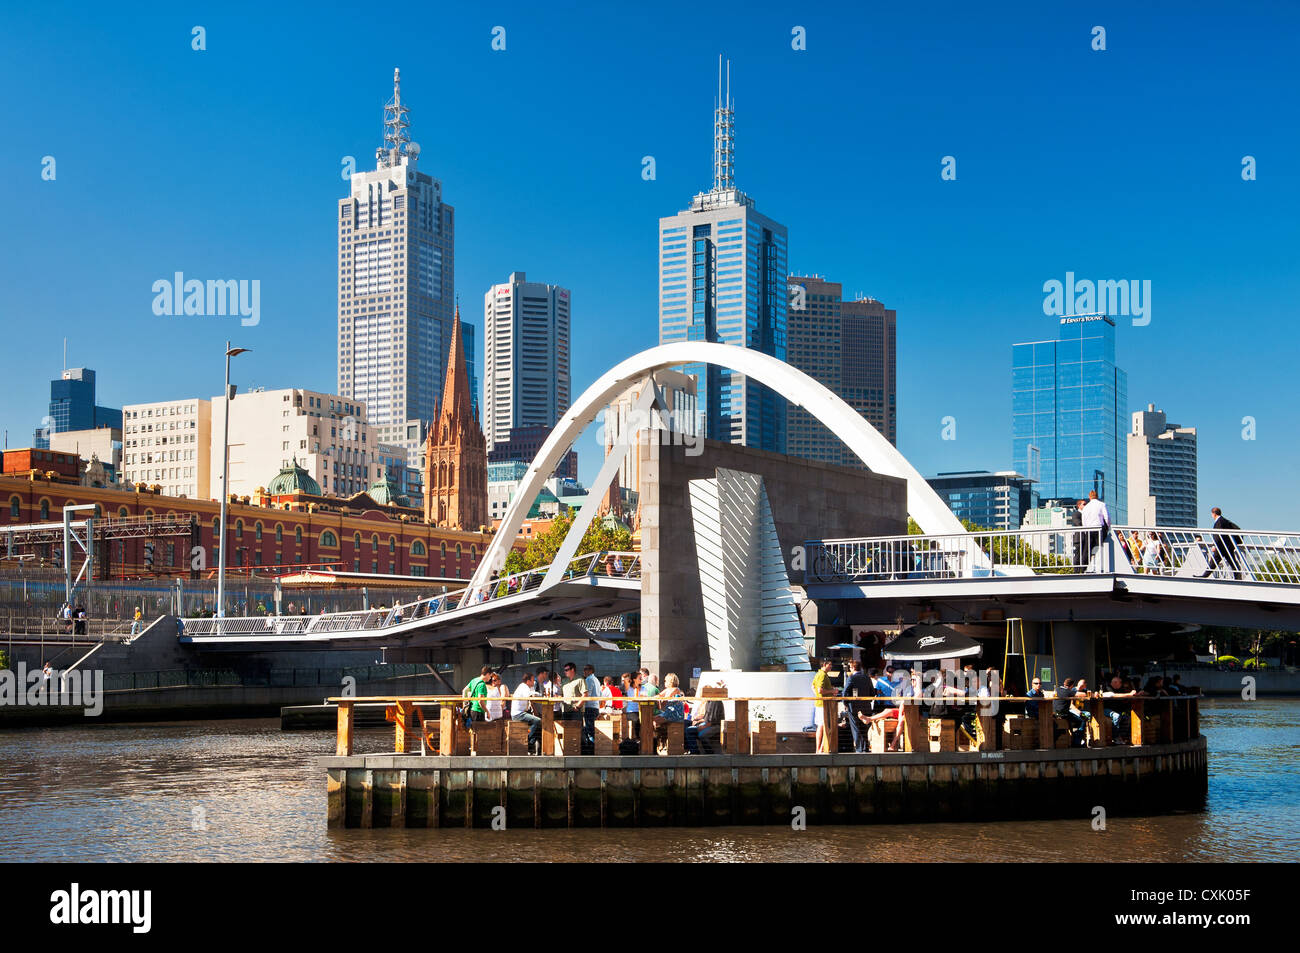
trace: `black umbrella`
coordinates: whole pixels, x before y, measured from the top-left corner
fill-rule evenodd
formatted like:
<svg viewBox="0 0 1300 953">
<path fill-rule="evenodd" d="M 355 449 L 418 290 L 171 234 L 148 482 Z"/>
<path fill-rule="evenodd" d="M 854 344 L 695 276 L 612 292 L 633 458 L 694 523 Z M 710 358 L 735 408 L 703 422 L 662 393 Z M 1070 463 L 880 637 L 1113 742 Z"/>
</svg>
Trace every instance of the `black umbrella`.
<svg viewBox="0 0 1300 953">
<path fill-rule="evenodd" d="M 883 658 L 925 661 L 973 656 L 982 654 L 982 646 L 973 639 L 941 624 L 919 624 L 906 629 L 895 639 L 886 645 L 881 653 Z"/>
</svg>

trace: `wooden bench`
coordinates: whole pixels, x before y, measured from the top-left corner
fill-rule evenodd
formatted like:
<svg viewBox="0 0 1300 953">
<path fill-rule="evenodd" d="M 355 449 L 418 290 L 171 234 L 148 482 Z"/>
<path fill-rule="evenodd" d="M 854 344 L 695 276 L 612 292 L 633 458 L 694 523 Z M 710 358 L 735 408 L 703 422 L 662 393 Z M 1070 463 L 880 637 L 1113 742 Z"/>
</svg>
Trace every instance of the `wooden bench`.
<svg viewBox="0 0 1300 953">
<path fill-rule="evenodd" d="M 1027 715 L 1005 715 L 1003 723 L 1003 733 L 1004 743 L 1007 750 L 1030 750 L 1038 747 L 1038 732 L 1039 728 L 1037 720 Z"/>
<path fill-rule="evenodd" d="M 470 742 L 470 756 L 500 756 L 505 754 L 506 732 L 507 719 L 502 718 L 491 721 L 472 721 L 469 728 Z"/>
<path fill-rule="evenodd" d="M 777 754 L 777 745 L 776 722 L 771 720 L 762 720 L 757 723 L 757 730 L 751 731 L 751 754 Z"/>
<path fill-rule="evenodd" d="M 957 747 L 957 732 L 958 726 L 956 720 L 943 718 L 928 718 L 927 723 L 927 734 L 928 750 L 935 752 L 955 752 Z"/>
<path fill-rule="evenodd" d="M 598 717 L 595 723 L 595 736 L 594 755 L 613 755 L 618 753 L 620 741 L 625 730 L 623 722 L 624 718 L 620 712 L 613 715 Z"/>
<path fill-rule="evenodd" d="M 554 754 L 562 756 L 577 756 L 581 754 L 582 721 L 578 719 L 555 722 L 554 727 L 555 743 Z"/>
<path fill-rule="evenodd" d="M 868 737 L 869 747 L 872 753 L 887 751 L 897 729 L 898 718 L 894 716 L 889 716 L 872 721 L 868 729 Z"/>
<path fill-rule="evenodd" d="M 685 722 L 678 721 L 666 722 L 657 728 L 657 748 L 660 755 L 684 755 Z"/>
<path fill-rule="evenodd" d="M 506 755 L 526 755 L 530 753 L 528 747 L 528 739 L 531 732 L 530 725 L 524 722 L 511 719 L 506 723 Z"/>
<path fill-rule="evenodd" d="M 1111 720 L 1105 713 L 1105 700 L 1099 696 L 1087 700 L 1088 709 L 1090 716 L 1087 723 L 1086 732 L 1086 746 L 1094 748 L 1108 747 L 1111 743 L 1113 726 Z"/>
</svg>

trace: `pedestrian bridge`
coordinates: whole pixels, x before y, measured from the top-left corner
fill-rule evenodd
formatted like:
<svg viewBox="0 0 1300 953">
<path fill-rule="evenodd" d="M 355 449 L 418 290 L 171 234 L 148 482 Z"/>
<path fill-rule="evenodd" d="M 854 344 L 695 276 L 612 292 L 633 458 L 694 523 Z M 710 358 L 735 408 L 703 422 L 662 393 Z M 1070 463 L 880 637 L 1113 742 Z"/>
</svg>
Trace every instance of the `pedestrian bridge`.
<svg viewBox="0 0 1300 953">
<path fill-rule="evenodd" d="M 633 611 L 640 608 L 641 558 L 637 552 L 602 551 L 585 554 L 569 560 L 562 570 L 552 573 L 550 565 L 495 578 L 481 584 L 391 607 L 312 615 L 180 619 L 179 642 L 196 646 L 250 648 L 358 648 L 368 646 L 460 646 L 484 643 L 490 635 L 559 621 L 582 622 Z"/>
<path fill-rule="evenodd" d="M 1006 617 L 1074 621 L 1156 621 L 1300 629 L 1300 533 L 1127 526 L 1109 529 L 1061 528 L 805 541 L 804 588 L 816 601 L 841 600 L 845 624 L 889 624 L 899 618 L 914 619 L 921 610 L 936 612 L 942 621 L 976 621 Z"/>
</svg>

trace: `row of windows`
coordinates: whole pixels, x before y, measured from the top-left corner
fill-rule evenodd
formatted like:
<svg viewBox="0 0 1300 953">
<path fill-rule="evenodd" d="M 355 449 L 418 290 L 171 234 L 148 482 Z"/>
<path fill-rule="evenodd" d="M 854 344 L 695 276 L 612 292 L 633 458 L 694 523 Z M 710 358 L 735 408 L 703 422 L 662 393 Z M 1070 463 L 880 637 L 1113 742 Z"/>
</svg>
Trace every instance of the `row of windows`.
<svg viewBox="0 0 1300 953">
<path fill-rule="evenodd" d="M 335 549 L 339 544 L 337 535 L 332 530 L 323 530 L 319 537 L 319 545 Z M 11 521 L 21 519 L 21 497 L 11 496 L 9 503 Z M 427 547 L 422 540 L 414 540 L 410 545 L 411 556 L 427 556 Z M 49 520 L 51 512 L 51 500 L 42 497 L 39 504 L 40 519 Z M 235 521 L 233 533 L 236 540 L 244 539 L 244 523 L 242 519 Z M 254 540 L 259 541 L 263 539 L 263 525 L 259 520 L 253 527 Z M 388 540 L 388 550 L 391 555 L 396 553 L 397 538 L 391 535 Z M 275 526 L 275 541 L 281 543 L 284 535 L 282 523 Z M 370 545 L 372 551 L 377 551 L 381 542 L 378 534 L 371 536 Z M 302 526 L 297 526 L 294 533 L 296 544 L 301 545 L 303 538 Z M 219 534 L 219 518 L 214 518 L 211 523 L 214 537 Z M 355 548 L 360 549 L 362 542 L 360 533 L 354 533 L 353 541 Z M 445 559 L 448 553 L 447 543 L 443 542 L 439 546 L 440 556 Z M 471 559 L 478 560 L 477 544 L 469 546 Z M 454 552 L 457 559 L 463 556 L 462 544 L 456 543 Z M 95 504 L 94 517 L 102 519 L 103 511 L 99 504 Z M 128 518 L 129 510 L 122 506 L 117 513 L 120 518 Z M 155 515 L 153 510 L 146 510 L 145 519 L 152 519 Z"/>
</svg>

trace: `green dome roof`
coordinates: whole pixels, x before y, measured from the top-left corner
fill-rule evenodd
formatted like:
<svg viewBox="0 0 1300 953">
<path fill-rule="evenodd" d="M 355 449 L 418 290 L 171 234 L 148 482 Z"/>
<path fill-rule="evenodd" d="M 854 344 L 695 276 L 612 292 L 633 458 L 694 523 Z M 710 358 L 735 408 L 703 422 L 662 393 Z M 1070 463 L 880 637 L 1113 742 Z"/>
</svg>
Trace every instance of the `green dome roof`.
<svg viewBox="0 0 1300 953">
<path fill-rule="evenodd" d="M 387 475 L 385 470 L 385 475 L 374 480 L 369 486 L 366 492 L 375 502 L 383 505 L 396 504 L 402 506 L 409 506 L 409 498 L 399 494 L 398 487 Z"/>
<path fill-rule="evenodd" d="M 321 487 L 302 467 L 297 464 L 295 457 L 289 466 L 284 467 L 268 486 L 268 493 L 272 496 L 299 494 L 318 496 L 322 495 Z"/>
</svg>

